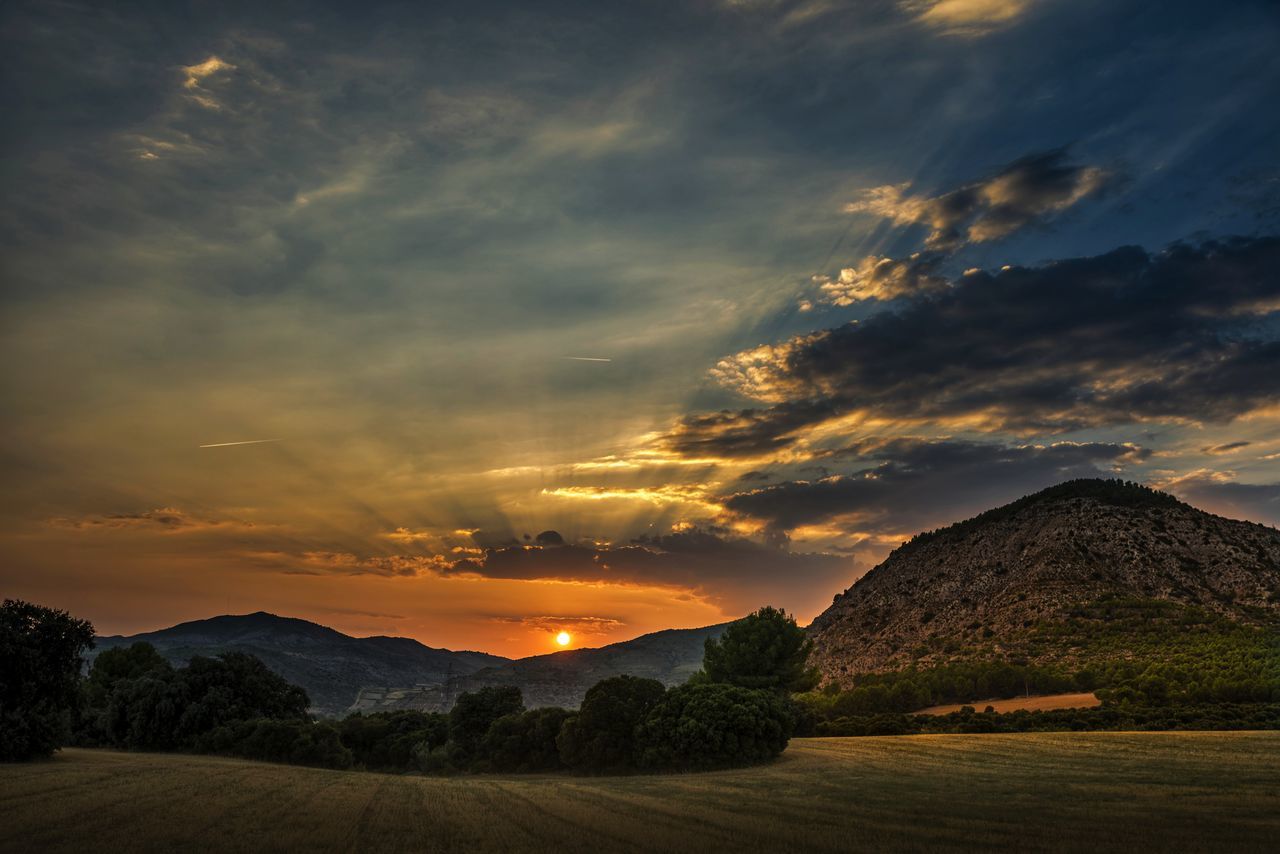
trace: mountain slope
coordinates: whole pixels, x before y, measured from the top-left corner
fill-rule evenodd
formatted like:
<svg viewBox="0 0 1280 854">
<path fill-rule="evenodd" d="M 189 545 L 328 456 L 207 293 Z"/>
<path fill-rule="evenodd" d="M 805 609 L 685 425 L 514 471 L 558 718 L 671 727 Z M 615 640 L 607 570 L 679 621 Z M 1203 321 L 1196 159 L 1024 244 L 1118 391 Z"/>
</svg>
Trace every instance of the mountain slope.
<svg viewBox="0 0 1280 854">
<path fill-rule="evenodd" d="M 1167 621 L 1194 619 L 1197 625 L 1280 626 L 1280 532 L 1262 525 L 1222 518 L 1191 507 L 1166 494 L 1120 481 L 1083 480 L 1064 483 L 949 527 L 913 538 L 836 599 L 809 627 L 815 643 L 814 661 L 829 680 L 848 685 L 853 675 L 970 658 L 997 658 L 1071 662 L 1088 643 L 1089 632 L 1104 629 L 1119 613 L 1138 630 L 1151 621 L 1142 614 L 1157 613 Z M 1143 603 L 1168 603 L 1168 608 L 1143 611 Z M 1124 654 L 1124 643 L 1114 643 L 1116 655 Z"/>
<path fill-rule="evenodd" d="M 519 659 L 454 677 L 446 685 L 384 691 L 375 689 L 363 691 L 354 708 L 363 711 L 399 709 L 448 710 L 459 693 L 491 686 L 514 685 L 521 688 L 527 707 L 557 706 L 576 708 L 589 688 L 602 679 L 619 675 L 630 675 L 656 679 L 668 685 L 679 684 L 701 668 L 705 639 L 719 636 L 729 623 L 700 628 L 664 630 L 599 648 L 571 650 Z"/>
<path fill-rule="evenodd" d="M 362 688 L 372 685 L 410 685 L 443 683 L 451 677 L 509 661 L 501 657 L 478 652 L 458 652 L 428 647 L 408 638 L 392 637 L 354 638 L 315 623 L 259 612 L 246 615 L 226 615 L 180 624 L 166 629 L 127 637 L 115 636 L 97 638 L 96 652 L 141 641 L 149 642 L 168 660 L 180 666 L 195 655 L 211 656 L 235 650 L 254 654 L 283 678 L 306 689 L 317 714 L 339 715 L 351 705 Z"/>
</svg>

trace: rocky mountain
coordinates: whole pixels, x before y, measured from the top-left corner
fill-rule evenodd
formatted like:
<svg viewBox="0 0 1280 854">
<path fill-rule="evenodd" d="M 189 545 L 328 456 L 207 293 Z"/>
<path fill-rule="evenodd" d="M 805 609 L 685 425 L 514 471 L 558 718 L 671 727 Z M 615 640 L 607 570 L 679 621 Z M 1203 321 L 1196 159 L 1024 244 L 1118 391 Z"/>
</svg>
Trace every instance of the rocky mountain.
<svg viewBox="0 0 1280 854">
<path fill-rule="evenodd" d="M 339 715 L 349 708 L 363 687 L 374 685 L 437 685 L 457 676 L 510 661 L 487 653 L 430 648 L 409 638 L 383 636 L 355 638 L 308 621 L 260 612 L 246 615 L 226 615 L 181 624 L 162 630 L 137 635 L 99 637 L 94 653 L 144 640 L 152 645 L 170 662 L 181 666 L 194 655 L 211 656 L 235 650 L 255 655 L 280 676 L 308 690 L 316 714 Z"/>
<path fill-rule="evenodd" d="M 1067 482 L 945 528 L 914 537 L 843 593 L 811 624 L 815 661 L 828 679 L 846 685 L 853 675 L 976 657 L 1068 662 L 1088 640 L 1091 619 L 1100 627 L 1120 606 L 1131 621 L 1141 603 L 1168 604 L 1160 612 L 1169 620 L 1182 613 L 1206 614 L 1223 625 L 1280 626 L 1280 531 L 1262 525 L 1219 517 L 1190 506 L 1170 495 L 1121 481 L 1081 480 Z"/>
<path fill-rule="evenodd" d="M 363 691 L 352 709 L 362 711 L 383 711 L 408 708 L 431 711 L 447 711 L 460 693 L 490 686 L 514 685 L 521 688 L 527 707 L 559 706 L 576 709 L 589 688 L 602 679 L 622 674 L 656 679 L 668 685 L 680 684 L 701 668 L 706 638 L 719 637 L 729 623 L 694 629 L 664 630 L 602 647 L 563 651 L 511 661 L 454 677 L 441 685 L 394 689 L 371 688 Z"/>
</svg>

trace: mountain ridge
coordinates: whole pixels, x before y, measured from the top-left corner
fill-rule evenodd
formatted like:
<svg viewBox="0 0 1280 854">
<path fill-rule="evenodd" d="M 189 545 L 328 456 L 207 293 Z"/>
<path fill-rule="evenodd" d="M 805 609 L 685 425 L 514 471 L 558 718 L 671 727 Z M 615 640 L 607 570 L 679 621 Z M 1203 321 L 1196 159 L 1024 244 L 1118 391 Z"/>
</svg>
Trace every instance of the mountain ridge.
<svg viewBox="0 0 1280 854">
<path fill-rule="evenodd" d="M 408 708 L 445 712 L 460 692 L 492 685 L 518 684 L 525 692 L 527 706 L 578 705 L 584 692 L 598 680 L 623 673 L 656 678 L 671 685 L 684 680 L 701 666 L 703 640 L 722 631 L 728 623 L 691 629 L 665 629 L 599 647 L 566 650 L 513 659 L 482 652 L 429 647 L 410 637 L 382 635 L 356 637 L 308 620 L 258 611 L 241 615 L 217 615 L 139 634 L 99 636 L 90 660 L 104 650 L 139 642 L 151 643 L 169 662 L 180 666 L 196 655 L 212 656 L 231 651 L 251 652 L 274 671 L 308 691 L 315 713 L 334 717 L 350 711 L 380 711 Z"/>
</svg>

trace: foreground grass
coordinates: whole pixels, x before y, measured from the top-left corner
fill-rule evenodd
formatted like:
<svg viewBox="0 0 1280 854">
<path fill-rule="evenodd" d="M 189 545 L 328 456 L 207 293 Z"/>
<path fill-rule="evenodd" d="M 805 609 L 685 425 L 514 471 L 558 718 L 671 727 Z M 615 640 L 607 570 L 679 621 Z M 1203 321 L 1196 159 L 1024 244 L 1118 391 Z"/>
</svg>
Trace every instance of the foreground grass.
<svg viewBox="0 0 1280 854">
<path fill-rule="evenodd" d="M 7 851 L 535 851 L 565 854 L 607 851 L 865 851 L 957 849 L 1271 851 L 1280 839 L 1280 733 L 1060 733 L 797 740 L 774 765 L 702 775 L 581 778 L 559 776 L 440 778 L 316 770 L 214 758 L 68 750 L 49 763 L 0 767 L 0 849 Z"/>
</svg>

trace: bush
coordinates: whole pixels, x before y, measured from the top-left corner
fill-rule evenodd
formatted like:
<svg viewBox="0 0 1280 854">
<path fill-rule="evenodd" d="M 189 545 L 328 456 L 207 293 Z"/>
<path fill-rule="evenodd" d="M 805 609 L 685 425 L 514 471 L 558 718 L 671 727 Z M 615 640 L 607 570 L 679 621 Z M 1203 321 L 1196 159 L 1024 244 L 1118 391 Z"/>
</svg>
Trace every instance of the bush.
<svg viewBox="0 0 1280 854">
<path fill-rule="evenodd" d="M 560 755 L 564 765 L 579 771 L 598 773 L 627 771 L 635 766 L 635 729 L 655 704 L 659 702 L 666 692 L 665 686 L 655 680 L 629 676 L 619 676 L 603 680 L 587 691 L 577 716 L 566 721 L 557 740 Z"/>
<path fill-rule="evenodd" d="M 651 770 L 699 770 L 747 765 L 775 758 L 785 749 L 793 730 L 794 720 L 789 701 L 773 692 L 720 684 L 692 684 L 674 688 L 652 708 L 636 731 L 638 765 Z"/>
<path fill-rule="evenodd" d="M 72 618 L 68 613 L 16 600 L 5 600 L 0 607 L 0 761 L 20 761 L 49 756 L 70 738 L 72 713 L 79 701 L 82 654 L 93 646 L 94 630 L 89 622 Z"/>
</svg>

